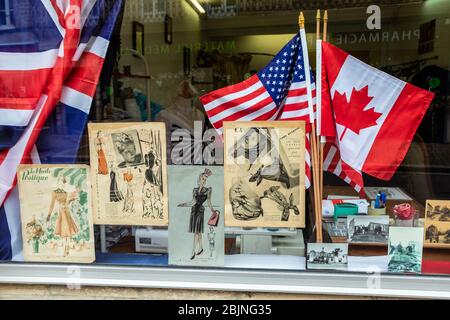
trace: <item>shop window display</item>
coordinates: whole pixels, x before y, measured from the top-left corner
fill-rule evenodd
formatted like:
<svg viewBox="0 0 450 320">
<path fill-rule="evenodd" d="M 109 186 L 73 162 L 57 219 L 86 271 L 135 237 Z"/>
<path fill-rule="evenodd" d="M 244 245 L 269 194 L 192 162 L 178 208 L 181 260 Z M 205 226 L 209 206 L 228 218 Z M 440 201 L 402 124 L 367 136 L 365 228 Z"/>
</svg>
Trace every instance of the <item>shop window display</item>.
<svg viewBox="0 0 450 320">
<path fill-rule="evenodd" d="M 71 36 L 50 14 L 36 20 L 36 12 L 58 13 L 64 8 L 65 0 L 46 6 L 36 0 L 0 1 L 0 119 L 0 248 L 1 268 L 14 264 L 31 267 L 33 260 L 58 265 L 70 262 L 104 268 L 141 266 L 150 273 L 158 268 L 179 272 L 207 272 L 215 267 L 224 272 L 266 272 L 276 278 L 279 272 L 295 272 L 299 279 L 320 270 L 325 274 L 350 273 L 364 278 L 375 269 L 386 279 L 394 274 L 419 282 L 410 274 L 437 275 L 446 282 L 450 273 L 450 257 L 447 221 L 449 137 L 449 50 L 445 36 L 449 30 L 450 4 L 445 0 L 384 2 L 366 1 L 341 6 L 339 2 L 305 4 L 301 1 L 158 1 L 118 0 L 100 1 L 64 16 L 67 21 L 79 21 L 71 30 L 80 36 Z M 141 54 L 133 53 L 133 22 L 143 25 Z M 48 179 L 27 179 L 24 170 L 48 171 Z M 165 19 L 169 15 L 172 20 L 171 42 L 165 42 Z M 58 58 L 58 50 L 64 41 L 64 48 L 73 47 Z M 31 212 L 37 205 L 48 208 Z"/>
</svg>

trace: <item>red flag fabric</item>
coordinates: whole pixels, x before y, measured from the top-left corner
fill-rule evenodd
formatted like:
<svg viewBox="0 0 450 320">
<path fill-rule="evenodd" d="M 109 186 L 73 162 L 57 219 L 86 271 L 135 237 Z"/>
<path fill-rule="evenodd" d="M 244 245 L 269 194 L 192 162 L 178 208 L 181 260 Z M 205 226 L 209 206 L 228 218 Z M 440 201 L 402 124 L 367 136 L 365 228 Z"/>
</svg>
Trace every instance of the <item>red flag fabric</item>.
<svg viewBox="0 0 450 320">
<path fill-rule="evenodd" d="M 383 72 L 357 59 L 338 48 L 326 42 L 322 42 L 322 95 L 320 115 L 321 119 L 320 135 L 327 137 L 327 143 L 324 154 L 324 169 L 341 177 L 345 177 L 346 182 L 355 185 L 355 189 L 359 192 L 363 191 L 362 178 L 362 172 L 383 180 L 389 180 L 403 160 L 408 150 L 415 133 L 425 114 L 434 96 L 431 92 L 418 88 Z"/>
</svg>

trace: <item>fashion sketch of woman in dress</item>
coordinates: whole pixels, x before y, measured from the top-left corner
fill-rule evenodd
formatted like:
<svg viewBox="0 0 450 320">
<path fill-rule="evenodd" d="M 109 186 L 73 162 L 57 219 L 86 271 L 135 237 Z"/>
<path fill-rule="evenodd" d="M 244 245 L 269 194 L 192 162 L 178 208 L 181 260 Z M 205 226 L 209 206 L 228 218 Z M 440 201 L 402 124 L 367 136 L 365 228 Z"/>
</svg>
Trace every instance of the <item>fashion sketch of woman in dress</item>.
<svg viewBox="0 0 450 320">
<path fill-rule="evenodd" d="M 146 140 L 141 140 L 147 147 L 148 152 L 146 152 L 144 156 L 145 170 L 145 177 L 142 194 L 143 214 L 143 218 L 160 219 L 164 219 L 164 211 L 162 173 L 162 162 L 161 155 L 162 151 L 161 146 L 161 142 L 159 138 L 159 133 L 155 133 L 151 130 Z"/>
<path fill-rule="evenodd" d="M 57 206 L 57 217 L 55 225 L 55 229 L 54 234 L 62 238 L 64 243 L 64 257 L 69 256 L 69 246 L 70 238 L 77 234 L 79 231 L 75 221 L 72 216 L 69 205 L 73 201 L 77 199 L 77 195 L 76 192 L 69 195 L 64 189 L 64 186 L 67 180 L 63 177 L 59 177 L 57 185 L 57 189 L 52 192 L 52 198 L 47 217 L 47 221 L 50 221 L 51 217 L 54 212 L 55 206 Z"/>
<path fill-rule="evenodd" d="M 145 177 L 148 182 L 154 185 L 159 185 L 158 179 L 155 174 L 153 170 L 154 170 L 154 166 L 158 164 L 157 161 L 155 154 L 151 151 L 149 153 L 145 155 L 145 164 L 147 168 L 145 172 Z"/>
<path fill-rule="evenodd" d="M 127 187 L 127 189 L 124 201 L 123 212 L 126 213 L 134 213 L 134 197 L 132 189 L 132 185 L 133 175 L 130 170 L 129 167 L 125 173 L 124 172 L 123 178 L 126 183 Z"/>
<path fill-rule="evenodd" d="M 116 178 L 116 174 L 114 170 L 113 165 L 111 165 L 110 168 L 110 201 L 113 202 L 119 202 L 123 200 L 124 198 L 122 192 L 119 190 Z"/>
<path fill-rule="evenodd" d="M 98 174 L 102 175 L 106 175 L 108 174 L 108 170 L 106 158 L 103 148 L 103 143 L 101 138 L 100 137 L 100 130 L 97 134 L 97 140 L 96 140 L 98 159 Z"/>
<path fill-rule="evenodd" d="M 198 182 L 198 187 L 193 189 L 193 197 L 191 202 L 179 204 L 178 207 L 191 207 L 191 211 L 189 223 L 189 227 L 188 232 L 194 234 L 194 239 L 192 252 L 191 259 L 192 260 L 197 256 L 203 254 L 202 234 L 204 231 L 204 213 L 205 209 L 203 205 L 206 202 L 212 213 L 215 213 L 211 201 L 211 197 L 212 187 L 206 187 L 205 185 L 208 178 L 212 173 L 209 169 L 205 169 L 204 172 L 199 175 Z"/>
</svg>

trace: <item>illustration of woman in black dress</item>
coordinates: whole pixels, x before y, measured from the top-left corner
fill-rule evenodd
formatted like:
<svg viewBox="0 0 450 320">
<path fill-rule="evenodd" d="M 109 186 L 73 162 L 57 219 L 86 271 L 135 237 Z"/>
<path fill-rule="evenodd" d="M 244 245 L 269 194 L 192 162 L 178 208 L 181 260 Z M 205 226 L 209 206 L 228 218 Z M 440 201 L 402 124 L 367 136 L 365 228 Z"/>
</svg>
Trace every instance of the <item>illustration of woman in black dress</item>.
<svg viewBox="0 0 450 320">
<path fill-rule="evenodd" d="M 118 190 L 118 186 L 116 178 L 116 174 L 114 170 L 112 164 L 110 167 L 110 201 L 113 202 L 119 202 L 123 200 L 124 199 L 123 195 L 119 189 Z"/>
<path fill-rule="evenodd" d="M 187 203 L 183 203 L 178 205 L 180 207 L 191 207 L 191 211 L 189 225 L 189 233 L 194 233 L 194 240 L 192 253 L 191 260 L 192 260 L 197 256 L 203 254 L 202 234 L 204 231 L 204 213 L 205 209 L 203 205 L 206 202 L 212 213 L 215 212 L 211 203 L 211 197 L 212 187 L 206 187 L 205 185 L 208 178 L 212 173 L 209 169 L 205 169 L 205 171 L 199 175 L 198 182 L 198 187 L 193 189 L 193 198 L 191 202 Z"/>
</svg>

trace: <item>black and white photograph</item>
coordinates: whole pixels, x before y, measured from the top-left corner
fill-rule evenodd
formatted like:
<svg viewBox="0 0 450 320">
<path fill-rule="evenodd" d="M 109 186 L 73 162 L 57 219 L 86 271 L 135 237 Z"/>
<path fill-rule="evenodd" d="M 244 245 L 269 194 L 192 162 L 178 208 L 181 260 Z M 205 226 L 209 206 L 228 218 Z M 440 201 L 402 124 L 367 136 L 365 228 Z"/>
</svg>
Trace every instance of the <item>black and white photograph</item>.
<svg viewBox="0 0 450 320">
<path fill-rule="evenodd" d="M 116 154 L 116 158 L 118 163 L 118 168 L 132 167 L 137 166 L 143 164 L 144 160 L 142 154 L 141 147 L 137 130 L 132 130 L 124 132 L 116 133 L 111 134 Z"/>
<path fill-rule="evenodd" d="M 450 245 L 450 224 L 435 224 L 431 223 L 425 227 L 425 243 L 445 244 Z"/>
<path fill-rule="evenodd" d="M 450 201 L 442 200 L 427 200 L 426 203 L 425 215 L 424 232 L 424 243 L 433 247 L 450 248 Z"/>
<path fill-rule="evenodd" d="M 450 222 L 450 201 L 436 200 L 428 200 L 426 203 L 426 217 L 427 221 L 429 221 Z"/>
<path fill-rule="evenodd" d="M 307 255 L 306 259 L 307 269 L 319 269 L 342 270 L 346 270 L 348 266 L 348 244 L 344 243 L 309 243 L 307 246 Z"/>
<path fill-rule="evenodd" d="M 347 216 L 348 242 L 355 243 L 387 243 L 389 235 L 389 216 Z"/>
<path fill-rule="evenodd" d="M 424 229 L 416 227 L 391 227 L 390 229 L 388 251 L 389 258 L 388 267 L 388 272 L 397 272 L 420 273 L 422 269 L 423 245 L 423 241 Z"/>
</svg>

